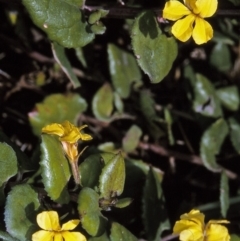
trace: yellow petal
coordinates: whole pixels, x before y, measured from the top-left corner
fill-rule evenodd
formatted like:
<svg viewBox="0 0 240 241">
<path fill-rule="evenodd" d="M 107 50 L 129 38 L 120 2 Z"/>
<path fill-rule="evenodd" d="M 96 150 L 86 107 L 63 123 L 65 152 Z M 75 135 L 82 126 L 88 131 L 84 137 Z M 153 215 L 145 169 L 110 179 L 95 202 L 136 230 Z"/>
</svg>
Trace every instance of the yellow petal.
<svg viewBox="0 0 240 241">
<path fill-rule="evenodd" d="M 50 231 L 56 231 L 60 230 L 60 227 L 58 213 L 54 211 L 45 211 L 37 215 L 37 222 L 39 226 L 43 229 Z"/>
<path fill-rule="evenodd" d="M 49 125 L 48 125 L 42 128 L 42 132 L 45 133 L 50 134 L 54 134 L 60 136 L 62 136 L 64 133 L 65 132 L 64 129 L 61 124 L 54 123 Z"/>
<path fill-rule="evenodd" d="M 202 227 L 204 226 L 204 216 L 205 218 L 204 214 L 200 213 L 200 211 L 198 210 L 194 210 L 194 209 L 192 210 L 188 213 L 181 215 L 180 219 L 181 218 L 183 220 L 187 220 L 195 222 L 197 224 Z"/>
<path fill-rule="evenodd" d="M 75 240 L 80 241 L 86 241 L 86 237 L 79 232 L 72 232 L 64 231 L 66 232 L 62 232 L 62 236 L 63 236 L 65 241 L 77 241 Z"/>
<path fill-rule="evenodd" d="M 206 232 L 207 240 L 210 241 L 229 241 L 230 239 L 230 237 L 227 228 L 221 225 L 217 224 L 210 224 L 207 229 Z"/>
<path fill-rule="evenodd" d="M 81 135 L 79 131 L 78 132 L 78 128 L 73 128 L 75 129 L 70 130 L 72 131 L 66 132 L 65 133 L 62 137 L 59 138 L 60 141 L 63 141 L 68 142 L 73 144 L 74 143 L 78 142 L 79 139 L 81 139 Z"/>
<path fill-rule="evenodd" d="M 81 140 L 88 141 L 88 140 L 92 140 L 92 136 L 88 134 L 82 133 L 81 134 L 81 130 L 85 128 L 86 127 L 88 126 L 86 125 L 82 125 L 84 126 L 79 127 L 80 134 L 81 136 Z"/>
<path fill-rule="evenodd" d="M 202 226 L 192 221 L 186 220 L 179 220 L 181 221 L 177 221 L 174 226 L 173 231 L 174 234 L 178 234 L 185 230 L 189 229 L 196 230 L 196 232 L 202 232 Z"/>
<path fill-rule="evenodd" d="M 64 121 L 62 124 L 63 128 L 64 128 L 65 132 L 66 133 L 70 132 L 72 129 L 77 128 L 77 127 L 72 124 L 68 121 Z"/>
<path fill-rule="evenodd" d="M 195 9 L 196 11 L 196 0 L 184 0 L 184 3 L 193 13 Z"/>
<path fill-rule="evenodd" d="M 61 232 L 56 232 L 54 236 L 54 237 L 53 241 L 63 241 L 63 237 Z"/>
<path fill-rule="evenodd" d="M 217 0 L 197 0 L 196 2 L 196 6 L 197 6 L 200 17 L 204 18 L 212 16 L 216 11 L 217 10 L 218 2 Z"/>
<path fill-rule="evenodd" d="M 177 21 L 172 27 L 172 30 L 171 30 L 174 36 L 178 39 L 183 42 L 185 42 L 191 37 L 193 29 L 193 26 L 192 26 L 195 19 L 195 16 L 191 14 L 186 17 L 182 19 Z"/>
<path fill-rule="evenodd" d="M 227 220 L 210 220 L 208 223 L 208 225 L 213 224 L 225 223 L 226 224 L 231 223 Z"/>
<path fill-rule="evenodd" d="M 187 15 L 191 13 L 189 9 L 180 2 L 175 0 L 171 0 L 167 2 L 166 2 L 165 6 L 163 10 L 163 18 L 164 18 L 175 21 L 181 18 L 186 15 Z"/>
<path fill-rule="evenodd" d="M 35 232 L 32 236 L 32 241 L 52 241 L 54 234 L 54 232 L 47 231 L 43 230 L 39 230 L 41 231 Z"/>
<path fill-rule="evenodd" d="M 196 19 L 195 26 L 193 30 L 193 37 L 194 41 L 198 44 L 202 44 L 205 43 L 210 40 L 213 36 L 213 30 L 211 26 L 208 22 L 201 18 L 197 17 Z"/>
<path fill-rule="evenodd" d="M 72 229 L 76 228 L 76 227 L 80 222 L 80 220 L 78 219 L 73 219 L 75 220 L 71 220 L 67 222 L 62 225 L 62 229 L 60 230 L 72 230 Z"/>
<path fill-rule="evenodd" d="M 203 233 L 200 231 L 199 230 L 197 231 L 194 229 L 189 229 L 182 231 L 180 234 L 179 239 L 182 241 L 203 241 Z"/>
</svg>

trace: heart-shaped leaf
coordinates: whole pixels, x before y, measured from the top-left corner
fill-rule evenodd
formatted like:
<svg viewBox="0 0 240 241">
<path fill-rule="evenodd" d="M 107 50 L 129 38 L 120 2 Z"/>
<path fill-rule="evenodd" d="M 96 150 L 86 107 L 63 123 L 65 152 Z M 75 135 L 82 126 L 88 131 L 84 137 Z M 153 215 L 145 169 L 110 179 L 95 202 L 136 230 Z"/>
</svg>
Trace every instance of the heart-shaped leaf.
<svg viewBox="0 0 240 241">
<path fill-rule="evenodd" d="M 164 34 L 162 32 L 159 27 L 154 14 L 150 10 L 142 13 L 135 19 L 132 30 L 131 34 L 132 42 L 133 49 L 139 65 L 142 69 L 149 77 L 152 83 L 158 83 L 168 74 L 177 55 L 178 50 L 177 45 L 175 39 L 171 37 L 169 38 Z"/>
<path fill-rule="evenodd" d="M 34 23 L 40 28 L 47 33 L 49 38 L 53 41 L 55 41 L 61 45 L 68 48 L 75 48 L 83 46 L 87 44 L 93 40 L 94 34 L 90 31 L 90 27 L 86 21 L 82 12 L 80 8 L 83 3 L 83 0 L 60 0 L 56 1 L 50 0 L 23 0 L 24 5 L 28 11 Z"/>
</svg>

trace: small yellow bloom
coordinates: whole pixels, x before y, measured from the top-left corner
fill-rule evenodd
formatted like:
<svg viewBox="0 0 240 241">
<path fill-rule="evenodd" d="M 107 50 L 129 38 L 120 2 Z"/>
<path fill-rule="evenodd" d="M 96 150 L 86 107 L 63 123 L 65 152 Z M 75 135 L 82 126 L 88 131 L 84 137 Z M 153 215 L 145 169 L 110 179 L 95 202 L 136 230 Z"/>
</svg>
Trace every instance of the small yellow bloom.
<svg viewBox="0 0 240 241">
<path fill-rule="evenodd" d="M 197 44 L 201 44 L 205 43 L 210 40 L 213 36 L 213 30 L 211 26 L 208 22 L 203 19 L 211 16 L 215 13 L 217 9 L 218 1 L 216 0 L 183 0 L 184 4 L 176 0 L 169 0 L 165 5 L 163 12 L 163 18 L 165 18 L 173 21 L 177 21 L 172 27 L 172 32 L 175 37 L 181 41 L 185 42 L 192 36 L 194 40 Z"/>
<path fill-rule="evenodd" d="M 73 230 L 79 224 L 80 220 L 76 219 L 75 220 L 71 220 L 65 223 L 61 227 L 59 223 L 59 217 L 57 212 L 53 211 L 45 211 L 37 215 L 37 221 L 38 225 L 44 230 L 36 231 L 32 236 L 32 241 L 64 241 L 77 241 L 75 240 L 82 241 L 86 241 L 86 237 L 79 232 L 69 232 L 69 230 Z"/>
<path fill-rule="evenodd" d="M 176 222 L 172 232 L 175 234 L 180 234 L 180 237 L 179 237 L 181 241 L 229 241 L 230 237 L 227 228 L 222 225 L 219 224 L 224 223 L 230 223 L 226 220 L 210 220 L 205 226 L 204 221 L 204 214 L 200 213 L 200 211 L 198 210 L 191 210 L 190 212 L 185 214 L 181 215 L 181 220 Z"/>
<path fill-rule="evenodd" d="M 59 140 L 62 142 L 66 142 L 71 143 L 71 144 L 76 143 L 80 140 L 87 141 L 92 139 L 91 135 L 83 133 L 81 133 L 81 130 L 88 126 L 86 125 L 84 125 L 80 127 L 79 128 L 75 126 L 68 121 L 64 121 L 62 124 L 54 123 L 46 126 L 42 128 L 42 131 L 43 133 L 52 134 L 59 136 Z"/>
</svg>

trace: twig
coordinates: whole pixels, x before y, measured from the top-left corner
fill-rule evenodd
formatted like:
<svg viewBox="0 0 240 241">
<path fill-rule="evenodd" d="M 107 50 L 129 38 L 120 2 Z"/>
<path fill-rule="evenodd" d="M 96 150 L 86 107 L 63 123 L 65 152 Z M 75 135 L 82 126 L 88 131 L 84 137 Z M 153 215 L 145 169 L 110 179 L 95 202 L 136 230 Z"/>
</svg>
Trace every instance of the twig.
<svg viewBox="0 0 240 241">
<path fill-rule="evenodd" d="M 184 154 L 182 153 L 166 149 L 167 148 L 158 145 L 141 142 L 139 143 L 139 147 L 145 150 L 150 150 L 157 154 L 162 155 L 160 156 L 174 157 L 175 159 L 184 160 L 192 163 L 198 165 L 203 165 L 203 161 L 202 160 L 199 156 L 193 155 Z M 235 173 L 229 170 L 222 167 L 220 168 L 225 171 L 227 176 L 231 179 L 237 179 L 238 177 L 239 176 Z"/>
</svg>

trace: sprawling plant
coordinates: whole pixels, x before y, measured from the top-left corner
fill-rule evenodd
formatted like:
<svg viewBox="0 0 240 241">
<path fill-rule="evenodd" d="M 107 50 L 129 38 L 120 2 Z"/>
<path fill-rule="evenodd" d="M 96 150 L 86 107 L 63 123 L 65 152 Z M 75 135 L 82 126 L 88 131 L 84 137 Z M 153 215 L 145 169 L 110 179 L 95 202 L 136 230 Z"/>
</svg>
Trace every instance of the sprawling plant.
<svg viewBox="0 0 240 241">
<path fill-rule="evenodd" d="M 152 241 L 178 239 L 182 241 L 240 241 L 240 219 L 239 174 L 238 165 L 240 149 L 239 83 L 240 75 L 240 0 L 160 0 L 154 1 L 136 0 L 95 2 L 78 0 L 0 0 L 0 79 L 2 99 L 2 119 L 0 123 L 0 204 L 1 212 L 0 241 L 130 241 L 145 240 Z"/>
</svg>

